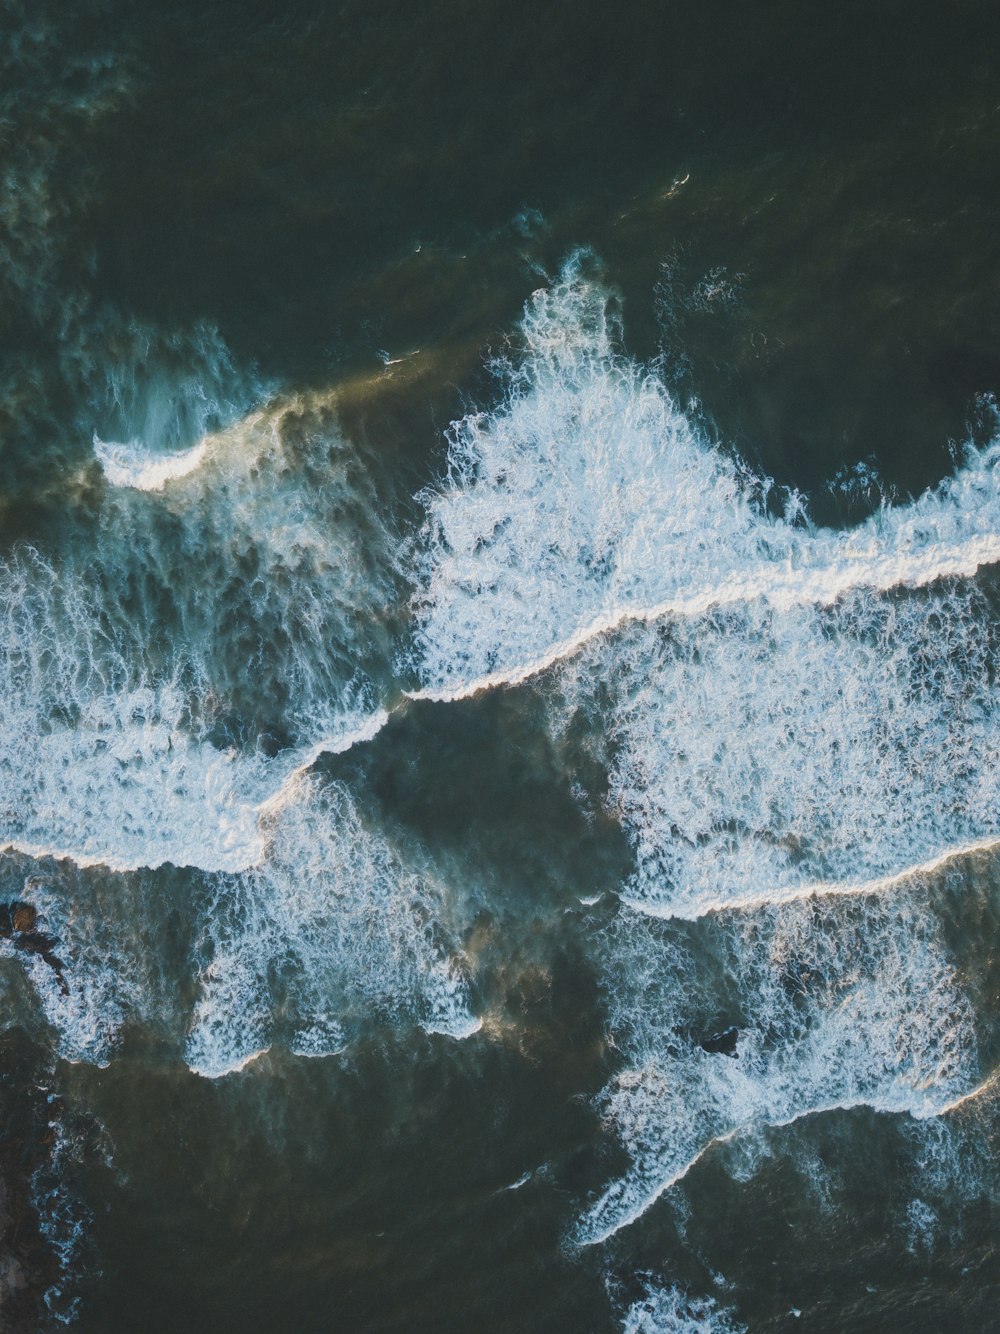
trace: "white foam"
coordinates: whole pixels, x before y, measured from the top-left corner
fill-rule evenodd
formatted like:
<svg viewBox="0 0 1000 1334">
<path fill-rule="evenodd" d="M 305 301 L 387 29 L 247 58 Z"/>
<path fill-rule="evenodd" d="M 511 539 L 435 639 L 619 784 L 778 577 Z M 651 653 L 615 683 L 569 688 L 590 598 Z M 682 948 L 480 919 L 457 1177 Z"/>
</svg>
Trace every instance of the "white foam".
<svg viewBox="0 0 1000 1334">
<path fill-rule="evenodd" d="M 113 485 L 147 491 L 161 491 L 169 481 L 185 477 L 204 463 L 209 443 L 204 439 L 187 449 L 160 455 L 136 441 L 126 444 L 102 441 L 94 434 L 94 451 L 106 478 Z"/>
<path fill-rule="evenodd" d="M 200 990 L 185 1054 L 192 1070 L 212 1078 L 243 1068 L 259 1051 L 277 1042 L 300 1054 L 321 1055 L 338 1053 L 362 1023 L 411 1022 L 460 1040 L 478 1030 L 479 1022 L 469 1011 L 465 978 L 456 957 L 446 949 L 442 933 L 443 891 L 429 874 L 404 863 L 377 834 L 365 828 L 346 789 L 301 776 L 279 809 L 272 812 L 267 855 L 260 865 L 236 877 L 220 877 L 202 918 Z"/>
<path fill-rule="evenodd" d="M 613 685 L 610 724 L 616 745 L 608 800 L 634 838 L 638 866 L 625 891 L 632 905 L 658 915 L 691 917 L 732 904 L 781 900 L 816 893 L 892 888 L 904 877 L 931 872 L 951 857 L 991 846 L 1000 834 L 1000 811 L 994 798 L 1000 766 L 1000 710 L 995 688 L 996 652 L 983 628 L 991 613 L 972 587 L 889 601 L 858 592 L 833 609 L 798 608 L 778 614 L 763 603 L 675 626 L 662 636 L 635 633 L 595 657 L 590 669 Z"/>
<path fill-rule="evenodd" d="M 678 1287 L 657 1285 L 651 1278 L 646 1281 L 645 1295 L 628 1307 L 622 1322 L 622 1334 L 746 1334 L 746 1327 L 736 1319 L 732 1311 L 718 1306 L 712 1298 L 692 1297 Z"/>
<path fill-rule="evenodd" d="M 798 902 L 710 919 L 696 961 L 669 928 L 626 912 L 611 932 L 607 964 L 613 1028 L 628 1065 L 601 1097 L 604 1115 L 632 1156 L 632 1168 L 594 1203 L 579 1226 L 578 1239 L 584 1245 L 599 1243 L 636 1221 L 658 1198 L 682 1180 L 708 1149 L 762 1125 L 781 1126 L 817 1112 L 862 1105 L 921 1118 L 941 1115 L 977 1083 L 974 1019 L 922 894 L 887 900 L 879 896 Z M 737 1059 L 704 1051 L 699 1045 L 725 1004 L 738 1021 Z"/>
<path fill-rule="evenodd" d="M 235 872 L 259 861 L 264 845 L 259 825 L 287 781 L 325 751 L 338 751 L 372 738 L 388 719 L 369 672 L 387 669 L 393 653 L 392 602 L 401 603 L 403 589 L 391 567 L 395 547 L 381 528 L 367 475 L 338 434 L 330 402 L 293 399 L 269 404 L 214 437 L 209 457 L 155 498 L 134 489 L 105 495 L 99 543 L 50 560 L 26 550 L 0 565 L 0 846 L 123 870 L 172 864 Z M 261 743 L 276 730 L 287 748 L 270 759 Z"/>
<path fill-rule="evenodd" d="M 92 331 L 93 345 L 114 344 L 114 358 L 99 354 L 87 366 L 88 379 L 94 384 L 87 410 L 96 417 L 97 427 L 92 433 L 94 454 L 110 486 L 147 491 L 162 491 L 167 483 L 187 476 L 204 464 L 211 446 L 269 395 L 268 387 L 251 374 L 239 372 L 218 330 L 202 321 L 187 329 L 161 330 L 134 320 L 116 322 L 113 330 Z"/>
<path fill-rule="evenodd" d="M 620 354 L 618 324 L 603 288 L 583 278 L 584 258 L 576 257 L 553 288 L 535 293 L 523 318 L 524 356 L 519 367 L 502 366 L 506 395 L 497 411 L 470 415 L 451 427 L 446 485 L 424 494 L 428 517 L 416 557 L 420 589 L 415 601 L 415 653 L 426 698 L 453 699 L 501 684 L 520 682 L 577 651 L 586 641 L 630 620 L 655 621 L 764 598 L 777 609 L 833 604 L 851 588 L 919 587 L 1000 560 L 1000 443 L 968 456 L 955 476 L 909 505 L 886 508 L 849 533 L 815 529 L 803 523 L 800 499 L 791 496 L 783 519 L 769 518 L 762 507 L 769 483 L 749 475 L 702 437 L 657 378 Z"/>
<path fill-rule="evenodd" d="M 11 950 L 30 977 L 44 1020 L 55 1033 L 55 1048 L 62 1060 L 105 1067 L 113 1060 L 126 1024 L 139 1022 L 168 1037 L 180 1019 L 176 998 L 176 980 L 171 973 L 172 961 L 165 963 L 149 945 L 162 927 L 162 907 L 156 894 L 144 894 L 142 885 L 111 875 L 94 875 L 63 864 L 27 878 L 18 896 L 33 904 L 38 914 L 38 929 L 51 938 L 51 952 L 58 964 L 26 950 Z M 20 1022 L 32 1023 L 29 1015 L 24 1014 Z"/>
</svg>

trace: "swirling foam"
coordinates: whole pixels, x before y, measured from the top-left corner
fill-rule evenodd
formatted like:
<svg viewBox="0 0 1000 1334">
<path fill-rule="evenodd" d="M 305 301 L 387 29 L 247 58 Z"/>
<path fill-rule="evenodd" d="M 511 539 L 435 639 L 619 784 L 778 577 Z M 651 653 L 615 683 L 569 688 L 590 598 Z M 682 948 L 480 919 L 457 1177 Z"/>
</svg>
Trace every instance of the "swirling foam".
<svg viewBox="0 0 1000 1334">
<path fill-rule="evenodd" d="M 770 484 L 752 476 L 708 442 L 674 402 L 660 378 L 620 354 L 620 324 L 605 289 L 585 277 L 586 256 L 576 256 L 551 290 L 538 291 L 529 303 L 522 326 L 524 350 L 520 365 L 501 364 L 505 394 L 497 410 L 472 414 L 451 427 L 446 483 L 423 494 L 428 516 L 417 551 L 414 650 L 425 695 L 444 699 L 535 674 L 621 622 L 703 614 L 712 607 L 764 598 L 778 609 L 810 604 L 829 605 L 855 587 L 920 586 L 1000 560 L 1000 444 L 969 456 L 955 476 L 909 505 L 884 508 L 860 527 L 846 532 L 813 529 L 804 522 L 800 498 L 789 496 L 783 518 L 769 518 L 764 505 Z"/>
<path fill-rule="evenodd" d="M 746 1334 L 746 1327 L 734 1318 L 732 1311 L 719 1307 L 712 1298 L 693 1297 L 677 1287 L 659 1285 L 648 1277 L 644 1296 L 631 1304 L 625 1313 L 622 1323 L 622 1334 Z"/>
<path fill-rule="evenodd" d="M 801 607 L 779 613 L 763 602 L 664 627 L 661 634 L 631 633 L 595 654 L 590 669 L 614 687 L 608 722 L 616 744 L 608 799 L 633 837 L 638 865 L 624 892 L 634 906 L 659 915 L 694 916 L 724 906 L 867 885 L 1000 835 L 997 781 L 1000 774 L 1000 711 L 996 692 L 997 648 L 989 629 L 990 602 L 973 586 L 955 584 L 924 594 L 884 598 L 857 591 L 832 608 Z"/>
<path fill-rule="evenodd" d="M 632 1156 L 632 1168 L 590 1207 L 577 1232 L 581 1244 L 599 1243 L 638 1219 L 666 1191 L 682 1179 L 710 1146 L 763 1125 L 783 1125 L 814 1112 L 863 1105 L 922 1118 L 939 1115 L 978 1082 L 974 1017 L 924 893 L 888 901 L 875 895 L 802 901 L 715 916 L 700 923 L 697 952 L 670 926 L 625 911 L 609 937 L 607 976 L 612 1025 L 628 1066 L 601 1095 L 603 1114 Z M 699 1041 L 727 1022 L 739 1027 L 736 1059 L 703 1050 Z"/>
<path fill-rule="evenodd" d="M 238 1070 L 277 1041 L 300 1055 L 326 1055 L 341 1050 L 363 1021 L 414 1022 L 431 1031 L 462 1039 L 479 1028 L 469 1009 L 463 972 L 442 937 L 443 892 L 430 875 L 403 863 L 380 837 L 366 829 L 346 788 L 302 778 L 272 820 L 268 853 L 261 865 L 237 877 L 218 878 L 204 910 L 198 999 L 186 1048 L 186 1059 L 195 1072 L 213 1077 Z"/>
</svg>

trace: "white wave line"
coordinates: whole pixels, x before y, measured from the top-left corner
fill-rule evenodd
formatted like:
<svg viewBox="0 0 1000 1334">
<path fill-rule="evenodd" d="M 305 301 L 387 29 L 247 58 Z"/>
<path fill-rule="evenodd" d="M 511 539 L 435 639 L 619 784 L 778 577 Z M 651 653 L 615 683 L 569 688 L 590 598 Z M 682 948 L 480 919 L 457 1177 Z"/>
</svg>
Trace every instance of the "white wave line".
<svg viewBox="0 0 1000 1334">
<path fill-rule="evenodd" d="M 273 1048 L 269 1045 L 248 1053 L 223 1069 L 215 1070 L 210 1070 L 195 1064 L 187 1063 L 187 1068 L 198 1077 L 213 1080 L 224 1078 L 230 1075 L 242 1072 L 246 1068 L 271 1052 Z"/>
<path fill-rule="evenodd" d="M 298 752 L 294 766 L 286 774 L 276 789 L 255 808 L 259 816 L 266 817 L 276 812 L 285 804 L 298 782 L 322 755 L 339 755 L 374 739 L 385 728 L 395 710 L 377 709 L 355 729 L 343 735 L 324 738 Z"/>
<path fill-rule="evenodd" d="M 878 1102 L 868 1098 L 833 1102 L 806 1108 L 786 1118 L 775 1120 L 761 1120 L 739 1125 L 726 1132 L 713 1136 L 685 1163 L 655 1186 L 625 1216 L 595 1232 L 582 1229 L 577 1241 L 581 1248 L 602 1244 L 621 1231 L 638 1221 L 661 1197 L 678 1184 L 715 1148 L 733 1142 L 743 1133 L 764 1127 L 771 1129 L 787 1128 L 810 1117 L 838 1111 L 849 1111 L 861 1107 L 867 1107 L 880 1114 L 895 1115 L 907 1114 L 915 1119 L 926 1120 L 943 1116 L 987 1091 L 990 1085 L 1000 1080 L 1000 1075 L 994 1073 L 987 1080 L 965 1095 L 928 1111 L 919 1111 L 914 1108 Z"/>
<path fill-rule="evenodd" d="M 990 837 L 947 849 L 923 862 L 913 864 L 899 871 L 865 881 L 845 881 L 837 882 L 815 881 L 802 885 L 775 888 L 736 900 L 718 900 L 707 903 L 690 913 L 666 904 L 660 904 L 629 895 L 620 895 L 620 901 L 631 909 L 646 916 L 663 920 L 676 919 L 694 921 L 713 914 L 735 912 L 798 901 L 814 897 L 863 896 L 884 893 L 913 878 L 932 874 L 947 864 L 978 853 L 990 853 L 1000 848 L 1000 837 Z"/>
<path fill-rule="evenodd" d="M 951 1114 L 973 1102 L 996 1091 L 1000 1091 L 1000 1069 L 995 1069 L 977 1086 L 969 1092 L 960 1096 L 940 1109 L 936 1115 L 942 1116 Z"/>
<path fill-rule="evenodd" d="M 621 607 L 599 614 L 588 624 L 527 663 L 489 673 L 455 686 L 430 686 L 403 692 L 406 699 L 453 703 L 491 689 L 516 686 L 540 674 L 581 650 L 592 640 L 630 623 L 650 623 L 669 616 L 693 618 L 719 607 L 736 605 L 764 598 L 780 611 L 806 605 L 829 606 L 851 589 L 867 587 L 884 592 L 896 587 L 920 588 L 945 577 L 970 577 L 985 565 L 1000 563 L 1000 535 L 985 534 L 930 551 L 925 557 L 887 555 L 873 559 L 858 575 L 859 558 L 845 563 L 838 576 L 831 578 L 831 568 L 822 566 L 795 570 L 789 563 L 788 572 L 775 580 L 770 565 L 767 573 L 749 577 L 736 574 L 704 591 L 669 598 L 649 606 Z"/>
</svg>

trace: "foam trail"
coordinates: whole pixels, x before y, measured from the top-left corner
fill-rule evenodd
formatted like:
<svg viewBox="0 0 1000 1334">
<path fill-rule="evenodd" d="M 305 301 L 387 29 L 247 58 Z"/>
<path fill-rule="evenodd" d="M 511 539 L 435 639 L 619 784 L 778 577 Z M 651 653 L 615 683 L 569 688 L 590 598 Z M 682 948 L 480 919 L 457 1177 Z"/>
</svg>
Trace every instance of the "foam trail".
<svg viewBox="0 0 1000 1334">
<path fill-rule="evenodd" d="M 602 1094 L 602 1111 L 632 1156 L 632 1168 L 591 1206 L 577 1230 L 581 1245 L 598 1244 L 636 1221 L 662 1195 L 685 1176 L 709 1148 L 762 1125 L 779 1126 L 818 1112 L 862 1105 L 921 1118 L 939 1116 L 977 1084 L 974 1017 L 922 894 L 901 900 L 872 897 L 794 903 L 715 918 L 701 925 L 709 933 L 696 957 L 670 928 L 626 912 L 611 931 L 607 965 L 612 1024 L 629 1065 Z M 720 1012 L 731 1016 L 740 1028 L 737 1060 L 701 1049 L 699 1036 L 711 1032 Z"/>
<path fill-rule="evenodd" d="M 197 1073 L 213 1078 L 239 1070 L 277 1041 L 298 1054 L 325 1055 L 340 1051 L 363 1022 L 416 1022 L 429 1031 L 463 1039 L 478 1029 L 479 1023 L 469 1010 L 464 973 L 441 939 L 443 892 L 430 876 L 403 863 L 379 837 L 365 828 L 346 789 L 300 776 L 296 792 L 272 815 L 267 856 L 261 865 L 239 876 L 218 879 L 202 916 L 200 990 L 186 1047 L 187 1064 Z"/>
<path fill-rule="evenodd" d="M 792 496 L 783 519 L 769 518 L 763 506 L 769 483 L 746 473 L 706 441 L 670 397 L 661 381 L 618 353 L 619 325 L 601 286 L 584 278 L 585 259 L 577 256 L 552 290 L 535 293 L 523 319 L 524 357 L 520 367 L 505 366 L 506 396 L 496 412 L 473 414 L 451 427 L 447 483 L 424 495 L 428 518 L 415 557 L 420 590 L 414 600 L 416 657 L 425 698 L 452 699 L 535 675 L 623 623 L 702 615 L 710 609 L 764 598 L 777 609 L 833 604 L 851 589 L 925 586 L 947 577 L 967 576 L 1000 557 L 1000 443 L 968 456 L 957 474 L 909 505 L 886 508 L 848 533 L 810 529 L 802 521 L 801 503 Z"/>
</svg>

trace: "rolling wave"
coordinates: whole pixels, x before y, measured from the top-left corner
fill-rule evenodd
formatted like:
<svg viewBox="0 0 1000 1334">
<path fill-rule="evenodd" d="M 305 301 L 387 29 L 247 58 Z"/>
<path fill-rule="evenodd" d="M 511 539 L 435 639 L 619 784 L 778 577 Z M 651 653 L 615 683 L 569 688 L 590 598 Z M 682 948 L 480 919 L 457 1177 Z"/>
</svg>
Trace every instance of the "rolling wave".
<svg viewBox="0 0 1000 1334">
<path fill-rule="evenodd" d="M 477 412 L 452 425 L 445 485 L 423 493 L 428 518 L 415 550 L 414 653 L 425 697 L 454 698 L 535 675 L 627 622 L 702 616 L 713 609 L 764 600 L 777 610 L 832 605 L 855 589 L 919 588 L 952 577 L 968 576 L 1000 558 L 1000 442 L 967 454 L 955 475 L 909 504 L 883 507 L 861 526 L 843 532 L 812 527 L 799 496 L 788 495 L 781 518 L 767 513 L 771 486 L 712 445 L 672 399 L 662 380 L 620 353 L 621 328 L 606 289 L 585 277 L 585 255 L 570 261 L 557 284 L 534 295 L 524 315 L 522 361 L 497 366 L 504 383 L 500 406 L 490 412 Z"/>
<path fill-rule="evenodd" d="M 591 1205 L 578 1229 L 580 1245 L 598 1244 L 634 1222 L 690 1171 L 709 1149 L 763 1125 L 780 1126 L 819 1112 L 863 1105 L 920 1118 L 941 1116 L 978 1084 L 975 1019 L 925 894 L 888 901 L 878 896 L 793 903 L 714 918 L 696 956 L 670 929 L 628 913 L 611 930 L 607 968 L 612 1025 L 627 1065 L 602 1094 L 600 1108 L 632 1156 L 632 1168 Z M 701 1042 L 723 1018 L 739 1028 L 733 1056 L 706 1049 Z"/>
</svg>

